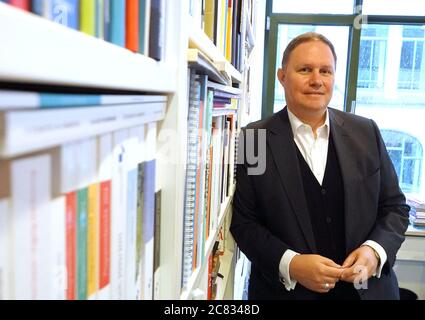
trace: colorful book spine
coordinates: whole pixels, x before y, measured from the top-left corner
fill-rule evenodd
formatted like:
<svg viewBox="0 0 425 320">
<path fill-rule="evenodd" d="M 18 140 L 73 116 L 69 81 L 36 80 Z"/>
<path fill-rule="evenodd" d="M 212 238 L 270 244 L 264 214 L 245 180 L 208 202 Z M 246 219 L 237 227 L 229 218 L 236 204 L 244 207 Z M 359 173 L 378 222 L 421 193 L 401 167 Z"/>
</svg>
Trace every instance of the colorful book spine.
<svg viewBox="0 0 425 320">
<path fill-rule="evenodd" d="M 99 252 L 99 183 L 92 183 L 88 188 L 88 213 L 87 220 L 87 251 L 88 255 L 87 270 L 87 294 L 89 298 L 94 298 L 98 290 L 98 286 Z"/>
<path fill-rule="evenodd" d="M 93 0 L 80 0 L 80 31 L 92 36 L 96 36 L 96 2 Z"/>
<path fill-rule="evenodd" d="M 105 34 L 104 30 L 105 24 L 104 19 L 105 21 L 104 8 L 105 4 L 104 0 L 96 0 L 95 15 L 95 33 L 96 37 L 100 39 L 104 39 L 105 38 Z"/>
<path fill-rule="evenodd" d="M 58 23 L 76 30 L 78 30 L 80 25 L 79 21 L 80 13 L 79 0 L 51 0 L 43 5 L 49 8 L 48 18 Z"/>
<path fill-rule="evenodd" d="M 139 53 L 146 55 L 150 54 L 149 53 L 149 39 L 150 17 L 150 0 L 140 0 L 139 3 Z"/>
<path fill-rule="evenodd" d="M 76 192 L 70 192 L 66 194 L 66 259 L 67 277 L 67 281 L 66 300 L 76 300 L 76 265 L 77 267 L 76 254 L 77 250 L 76 243 L 76 235 L 77 223 L 76 219 L 77 207 L 77 196 Z"/>
<path fill-rule="evenodd" d="M 109 30 L 110 38 L 110 42 L 122 47 L 125 47 L 126 31 L 125 27 L 126 25 L 126 4 L 125 0 L 112 0 L 110 3 L 110 32 Z"/>
<path fill-rule="evenodd" d="M 7 3 L 11 5 L 27 11 L 30 11 L 30 7 L 31 3 L 30 0 L 8 0 Z"/>
<path fill-rule="evenodd" d="M 111 181 L 109 180 L 100 183 L 100 202 L 99 243 L 99 290 L 105 289 L 110 283 L 110 262 L 111 258 L 110 254 L 111 218 Z"/>
<path fill-rule="evenodd" d="M 104 34 L 103 38 L 104 40 L 109 42 L 111 41 L 110 34 L 111 11 L 111 1 L 117 1 L 115 0 L 104 0 L 103 5 L 103 11 L 104 9 L 103 18 L 104 25 L 103 30 Z"/>
<path fill-rule="evenodd" d="M 87 291 L 87 274 L 88 254 L 87 241 L 88 225 L 87 221 L 88 209 L 88 188 L 83 188 L 77 191 L 77 219 L 76 217 L 77 224 L 77 228 L 76 232 L 77 238 L 77 283 L 76 298 L 79 300 L 86 300 L 88 296 Z"/>
<path fill-rule="evenodd" d="M 149 57 L 159 61 L 163 59 L 165 40 L 165 0 L 151 0 L 150 22 L 149 33 Z"/>
<path fill-rule="evenodd" d="M 126 48 L 134 52 L 139 52 L 139 0 L 127 0 L 126 3 Z"/>
</svg>

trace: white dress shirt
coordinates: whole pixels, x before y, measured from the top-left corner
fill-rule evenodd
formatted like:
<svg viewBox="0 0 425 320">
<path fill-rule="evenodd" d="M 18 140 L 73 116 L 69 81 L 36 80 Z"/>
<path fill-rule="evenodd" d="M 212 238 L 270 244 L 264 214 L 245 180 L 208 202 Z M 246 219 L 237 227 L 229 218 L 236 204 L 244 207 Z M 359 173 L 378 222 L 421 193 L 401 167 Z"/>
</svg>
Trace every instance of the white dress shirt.
<svg viewBox="0 0 425 320">
<path fill-rule="evenodd" d="M 288 108 L 288 115 L 292 130 L 295 142 L 300 152 L 310 168 L 320 185 L 322 185 L 326 166 L 330 133 L 329 114 L 326 110 L 326 118 L 324 124 L 317 128 L 315 138 L 312 128 L 308 125 L 304 123 L 293 114 Z M 279 269 L 282 283 L 283 283 L 288 291 L 294 289 L 297 282 L 289 277 L 289 266 L 292 258 L 299 253 L 289 249 L 285 251 L 285 252 L 280 261 Z M 378 254 L 380 258 L 380 262 L 374 275 L 376 275 L 379 279 L 382 268 L 386 261 L 387 257 L 385 250 L 376 241 L 368 240 L 362 245 L 367 245 L 373 248 Z"/>
</svg>

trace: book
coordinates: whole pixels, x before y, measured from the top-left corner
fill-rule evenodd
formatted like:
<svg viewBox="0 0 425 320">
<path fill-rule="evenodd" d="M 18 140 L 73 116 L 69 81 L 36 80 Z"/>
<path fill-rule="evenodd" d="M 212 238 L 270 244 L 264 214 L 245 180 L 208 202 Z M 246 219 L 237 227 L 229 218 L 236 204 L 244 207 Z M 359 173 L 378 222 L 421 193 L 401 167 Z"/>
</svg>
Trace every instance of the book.
<svg viewBox="0 0 425 320">
<path fill-rule="evenodd" d="M 101 134 L 125 128 L 163 119 L 165 112 L 165 103 L 147 103 L 145 104 L 137 104 L 117 105 L 101 107 L 89 107 L 58 109 L 35 110 L 21 111 L 22 110 L 0 112 L 0 147 L 0 156 L 12 156 L 23 153 L 42 149 L 73 141 L 87 137 Z"/>
<path fill-rule="evenodd" d="M 126 0 L 126 48 L 134 52 L 138 52 L 139 50 L 139 0 Z"/>
<path fill-rule="evenodd" d="M 110 42 L 119 46 L 125 47 L 126 30 L 125 26 L 126 8 L 126 4 L 125 0 L 110 0 L 110 9 L 109 38 Z"/>
<path fill-rule="evenodd" d="M 150 57 L 158 61 L 162 60 L 164 56 L 165 36 L 165 0 L 151 0 L 151 4 L 149 34 L 149 57 Z"/>
<path fill-rule="evenodd" d="M 0 110 L 16 109 L 55 108 L 73 108 L 83 106 L 91 106 L 112 105 L 121 104 L 144 103 L 153 103 L 166 101 L 166 97 L 162 95 L 109 95 L 87 94 L 52 93 L 46 92 L 36 92 L 4 90 L 0 90 Z"/>
<path fill-rule="evenodd" d="M 52 267 L 50 256 L 51 247 L 50 236 L 51 231 L 49 218 L 51 194 L 51 157 L 48 153 L 14 160 L 13 159 L 10 167 L 11 183 L 11 217 L 10 224 L 12 232 L 11 260 L 13 267 L 12 285 L 14 294 L 12 298 L 19 300 L 43 300 L 50 299 Z"/>
</svg>

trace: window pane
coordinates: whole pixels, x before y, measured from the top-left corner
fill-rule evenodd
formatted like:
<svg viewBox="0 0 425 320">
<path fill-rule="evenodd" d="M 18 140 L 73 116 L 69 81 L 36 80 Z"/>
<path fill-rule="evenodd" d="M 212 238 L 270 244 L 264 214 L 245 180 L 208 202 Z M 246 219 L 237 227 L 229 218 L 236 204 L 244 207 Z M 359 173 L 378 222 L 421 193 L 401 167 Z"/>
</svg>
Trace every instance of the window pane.
<svg viewBox="0 0 425 320">
<path fill-rule="evenodd" d="M 277 53 L 276 57 L 275 74 L 280 67 L 283 53 L 288 43 L 294 38 L 300 34 L 307 32 L 314 31 L 322 34 L 328 38 L 333 44 L 335 48 L 337 56 L 337 65 L 335 77 L 335 86 L 332 100 L 330 102 L 329 106 L 343 111 L 345 93 L 347 57 L 348 47 L 349 27 L 341 26 L 325 26 L 303 25 L 296 25 L 280 24 L 278 30 Z M 274 113 L 280 110 L 286 105 L 284 91 L 276 76 L 275 81 L 275 92 Z"/>
<path fill-rule="evenodd" d="M 421 16 L 425 15 L 425 0 L 402 0 L 404 1 L 396 0 L 363 0 L 363 5 L 362 9 L 364 14 L 369 15 L 385 15 L 408 16 Z"/>
<path fill-rule="evenodd" d="M 386 25 L 368 25 L 367 29 L 361 30 L 360 55 L 358 77 L 356 113 L 375 120 L 380 128 L 385 144 L 398 176 L 401 189 L 407 193 L 419 193 L 425 198 L 425 177 L 422 173 L 425 169 L 423 149 L 425 145 L 425 132 L 424 128 L 425 110 L 425 60 L 424 48 L 425 36 L 424 28 L 420 26 Z"/>
<path fill-rule="evenodd" d="M 298 13 L 321 14 L 353 14 L 354 0 L 303 0 L 273 0 L 273 13 Z"/>
</svg>

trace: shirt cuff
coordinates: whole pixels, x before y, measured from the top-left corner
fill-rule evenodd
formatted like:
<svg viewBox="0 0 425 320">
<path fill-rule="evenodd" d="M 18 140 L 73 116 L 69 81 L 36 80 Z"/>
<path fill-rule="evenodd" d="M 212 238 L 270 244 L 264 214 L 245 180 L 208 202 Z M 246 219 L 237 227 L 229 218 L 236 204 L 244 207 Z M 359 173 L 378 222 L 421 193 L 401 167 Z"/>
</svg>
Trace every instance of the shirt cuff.
<svg viewBox="0 0 425 320">
<path fill-rule="evenodd" d="M 387 260 L 387 255 L 384 249 L 381 245 L 376 242 L 372 240 L 368 240 L 363 243 L 363 245 L 369 246 L 376 251 L 380 259 L 379 263 L 373 276 L 377 276 L 375 277 L 380 278 L 383 266 L 384 266 Z"/>
<path fill-rule="evenodd" d="M 294 256 L 298 255 L 298 253 L 289 249 L 287 250 L 286 250 L 281 259 L 280 262 L 279 266 L 280 280 L 284 285 L 286 290 L 289 291 L 294 289 L 297 283 L 297 281 L 290 278 L 289 267 L 290 263 L 292 260 Z"/>
</svg>

